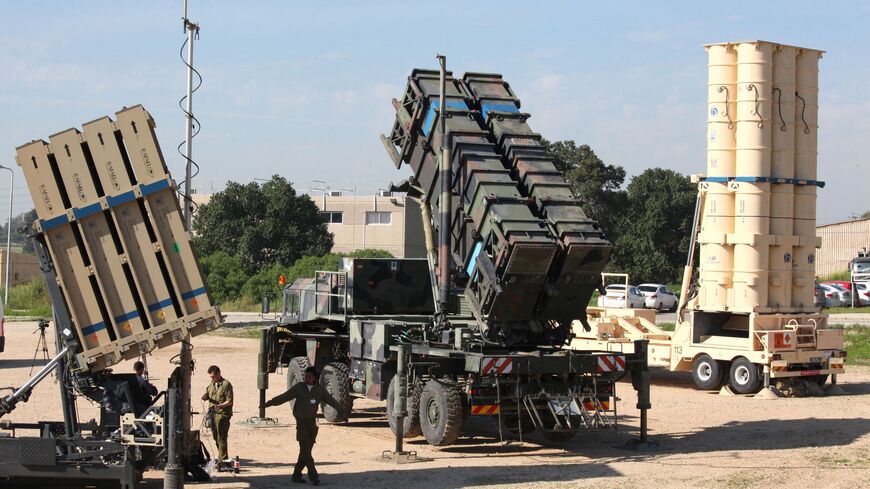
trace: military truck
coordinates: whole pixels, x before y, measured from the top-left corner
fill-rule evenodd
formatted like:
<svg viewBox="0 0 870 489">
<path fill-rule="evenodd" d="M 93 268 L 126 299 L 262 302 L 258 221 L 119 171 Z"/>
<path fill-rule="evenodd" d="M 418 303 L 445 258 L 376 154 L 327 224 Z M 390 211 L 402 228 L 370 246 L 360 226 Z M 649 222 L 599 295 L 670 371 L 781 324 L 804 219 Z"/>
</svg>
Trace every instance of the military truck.
<svg viewBox="0 0 870 489">
<path fill-rule="evenodd" d="M 198 431 L 183 432 L 181 420 L 190 413 L 178 400 L 181 389 L 186 389 L 177 367 L 166 387 L 155 399 L 144 393 L 135 374 L 113 371 L 113 366 L 160 348 L 170 347 L 222 326 L 222 316 L 207 292 L 190 236 L 182 218 L 176 191 L 155 137 L 153 117 L 139 104 L 118 112 L 114 121 L 107 116 L 50 136 L 49 143 L 38 139 L 17 148 L 16 157 L 30 189 L 38 219 L 32 225 L 32 236 L 53 308 L 57 355 L 31 379 L 0 400 L 0 429 L 12 431 L 12 436 L 0 436 L 0 480 L 20 486 L 37 483 L 109 484 L 124 489 L 133 489 L 147 468 L 167 468 L 168 479 L 174 451 L 198 480 L 209 480 L 197 462 L 203 462 Z M 53 371 L 58 380 L 63 421 L 17 422 L 10 417 L 16 408 L 27 401 L 35 387 Z M 80 422 L 76 405 L 77 397 L 84 397 L 100 405 L 100 421 Z"/>
<path fill-rule="evenodd" d="M 573 318 L 585 318 L 585 308 L 612 248 L 600 227 L 586 216 L 528 120 L 509 84 L 498 74 L 467 73 L 459 80 L 442 67 L 442 71 L 413 70 L 401 100 L 392 100 L 397 115 L 391 132 L 381 138 L 397 169 L 407 163 L 415 174 L 393 188 L 419 200 L 427 246 L 427 259 L 346 259 L 339 271 L 322 271 L 284 287 L 280 321 L 265 331 L 262 344 L 260 389 L 268 387 L 267 374 L 285 366 L 288 387 L 298 382 L 305 367 L 320 366 L 324 385 L 349 410 L 357 397 L 386 402 L 391 428 L 405 437 L 423 435 L 432 446 L 451 445 L 461 434 L 464 421 L 470 416 L 494 417 L 504 430 L 522 436 L 536 430 L 552 441 L 573 438 L 580 429 L 616 426 L 616 381 L 630 373 L 639 392 L 642 414 L 649 407 L 645 341 L 632 353 L 568 350 Z M 407 414 L 394 412 L 394 397 L 407 395 Z M 341 422 L 344 413 L 325 407 L 326 419 Z"/>
</svg>

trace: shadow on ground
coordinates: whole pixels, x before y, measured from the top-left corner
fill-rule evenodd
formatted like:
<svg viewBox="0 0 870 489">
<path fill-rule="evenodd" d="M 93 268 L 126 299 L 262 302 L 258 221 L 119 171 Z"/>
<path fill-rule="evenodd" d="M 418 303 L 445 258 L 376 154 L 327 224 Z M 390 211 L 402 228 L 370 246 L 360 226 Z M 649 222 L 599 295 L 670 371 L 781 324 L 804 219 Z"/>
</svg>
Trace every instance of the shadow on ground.
<svg viewBox="0 0 870 489">
<path fill-rule="evenodd" d="M 426 462 L 403 466 L 401 471 L 385 462 L 374 469 L 362 472 L 321 472 L 321 485 L 327 487 L 343 487 L 366 488 L 404 487 L 443 489 L 456 489 L 481 486 L 495 486 L 503 484 L 522 484 L 542 481 L 567 483 L 592 478 L 620 476 L 622 474 L 605 464 L 584 464 L 574 463 L 528 466 L 511 466 L 497 465 L 426 468 Z M 290 477 L 290 469 L 284 475 L 221 475 L 216 482 L 195 485 L 197 487 L 212 488 L 225 487 L 230 483 L 235 483 L 234 487 L 246 487 L 260 489 L 285 488 L 291 486 Z M 149 480 L 137 486 L 137 489 L 162 489 L 162 480 Z"/>
</svg>

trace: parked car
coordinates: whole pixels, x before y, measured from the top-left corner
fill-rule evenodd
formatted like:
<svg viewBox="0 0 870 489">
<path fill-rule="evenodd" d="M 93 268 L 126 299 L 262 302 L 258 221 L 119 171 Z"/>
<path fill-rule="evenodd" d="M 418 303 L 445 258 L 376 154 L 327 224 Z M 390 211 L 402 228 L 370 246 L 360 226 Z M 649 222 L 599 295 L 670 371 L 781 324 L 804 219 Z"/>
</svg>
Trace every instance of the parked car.
<svg viewBox="0 0 870 489">
<path fill-rule="evenodd" d="M 822 288 L 820 284 L 816 283 L 814 287 L 814 307 L 824 308 L 827 307 L 825 293 L 824 289 Z"/>
<path fill-rule="evenodd" d="M 855 285 L 856 291 L 854 291 L 856 300 L 856 306 L 866 306 L 870 305 L 870 283 L 866 282 L 856 282 Z"/>
<path fill-rule="evenodd" d="M 645 298 L 638 289 L 637 287 L 631 285 L 627 286 L 628 290 L 628 296 L 626 300 L 626 285 L 622 284 L 614 284 L 606 286 L 606 295 L 599 297 L 598 303 L 599 307 L 612 308 L 643 308 L 645 305 Z"/>
<path fill-rule="evenodd" d="M 822 284 L 829 285 L 838 285 L 850 291 L 852 290 L 852 283 L 849 281 L 824 281 L 826 282 L 821 282 Z"/>
<path fill-rule="evenodd" d="M 666 310 L 672 312 L 677 310 L 677 296 L 666 286 L 662 284 L 656 284 L 648 283 L 639 285 L 637 288 L 645 298 L 645 307 L 662 311 Z"/>
<path fill-rule="evenodd" d="M 839 307 L 851 304 L 851 298 L 850 293 L 843 288 L 835 285 L 825 284 L 818 284 L 823 289 L 826 300 L 825 307 Z"/>
</svg>

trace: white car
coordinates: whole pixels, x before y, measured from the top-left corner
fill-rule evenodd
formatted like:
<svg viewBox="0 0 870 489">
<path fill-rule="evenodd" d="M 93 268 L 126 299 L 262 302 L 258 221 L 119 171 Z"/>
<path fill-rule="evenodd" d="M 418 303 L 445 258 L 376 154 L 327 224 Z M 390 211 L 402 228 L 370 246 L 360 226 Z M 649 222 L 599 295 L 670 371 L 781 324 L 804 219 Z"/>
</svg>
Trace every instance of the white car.
<svg viewBox="0 0 870 489">
<path fill-rule="evenodd" d="M 870 305 L 870 283 L 864 282 L 857 282 L 854 284 L 856 289 L 855 293 L 856 305 L 859 306 L 866 306 Z"/>
<path fill-rule="evenodd" d="M 666 286 L 662 284 L 656 284 L 649 283 L 642 284 L 637 287 L 645 299 L 645 307 L 661 311 L 676 311 L 677 307 L 677 296 Z"/>
<path fill-rule="evenodd" d="M 831 308 L 832 307 L 841 307 L 851 303 L 851 298 L 849 298 L 848 304 L 845 299 L 845 294 L 838 288 L 833 285 L 823 283 L 819 284 L 825 296 L 825 307 Z"/>
<path fill-rule="evenodd" d="M 637 287 L 628 285 L 628 297 L 626 301 L 626 286 L 622 284 L 613 284 L 606 287 L 606 295 L 599 297 L 598 303 L 599 307 L 610 308 L 643 308 L 646 300 Z"/>
</svg>

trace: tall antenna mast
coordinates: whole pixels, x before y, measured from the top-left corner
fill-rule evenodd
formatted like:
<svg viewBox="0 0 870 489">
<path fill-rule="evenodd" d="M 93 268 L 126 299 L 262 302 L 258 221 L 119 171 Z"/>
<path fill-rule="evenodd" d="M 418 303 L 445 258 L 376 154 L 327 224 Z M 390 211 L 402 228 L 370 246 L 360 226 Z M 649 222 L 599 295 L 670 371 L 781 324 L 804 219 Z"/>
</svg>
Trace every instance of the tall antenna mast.
<svg viewBox="0 0 870 489">
<path fill-rule="evenodd" d="M 183 215 L 187 229 L 191 230 L 192 218 L 191 184 L 192 176 L 192 141 L 194 134 L 194 124 L 196 120 L 192 111 L 193 82 L 195 71 L 193 67 L 193 52 L 194 40 L 198 38 L 199 26 L 188 19 L 188 1 L 184 0 L 184 8 L 183 23 L 184 29 L 187 34 L 187 59 L 186 63 L 187 69 L 187 85 L 185 117 L 186 121 L 185 134 L 185 151 L 183 155 L 185 159 L 185 176 L 183 202 L 184 200 Z"/>
<path fill-rule="evenodd" d="M 191 379 L 193 367 L 192 348 L 188 341 L 182 341 L 179 359 L 179 382 L 167 392 L 170 409 L 168 436 L 168 452 L 164 483 L 164 489 L 176 489 L 184 487 L 183 459 L 187 457 L 189 453 L 179 453 L 185 448 L 178 435 L 190 433 L 191 427 Z M 186 33 L 187 60 L 184 61 L 187 68 L 186 108 L 183 108 L 185 116 L 185 152 L 181 154 L 186 159 L 184 189 L 182 197 L 185 226 L 189 232 L 192 228 L 192 216 L 191 181 L 193 176 L 192 169 L 194 163 L 192 159 L 192 140 L 195 135 L 194 124 L 199 125 L 192 111 L 192 97 L 195 90 L 193 85 L 194 75 L 201 79 L 193 66 L 193 44 L 199 33 L 199 25 L 188 20 L 188 1 L 184 0 L 183 26 Z M 175 419 L 175 414 L 180 415 L 180 420 Z M 182 145 L 178 145 L 179 153 Z"/>
</svg>

